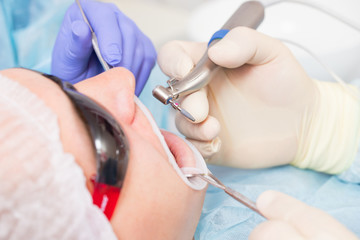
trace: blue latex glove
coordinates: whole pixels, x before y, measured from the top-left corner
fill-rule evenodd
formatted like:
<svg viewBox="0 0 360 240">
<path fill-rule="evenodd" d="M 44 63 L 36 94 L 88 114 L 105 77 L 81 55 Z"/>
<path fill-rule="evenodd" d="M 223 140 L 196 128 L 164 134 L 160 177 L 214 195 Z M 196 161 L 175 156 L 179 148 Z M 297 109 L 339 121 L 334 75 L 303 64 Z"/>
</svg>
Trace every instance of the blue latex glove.
<svg viewBox="0 0 360 240">
<path fill-rule="evenodd" d="M 84 11 L 98 39 L 100 51 L 105 61 L 110 65 L 114 67 L 124 67 L 130 70 L 134 74 L 136 81 L 136 88 L 135 92 L 138 97 L 144 86 L 155 63 L 156 57 L 156 52 L 152 43 L 148 37 L 143 34 L 133 21 L 126 16 L 113 4 L 86 0 L 88 1 L 80 1 Z M 91 42 L 91 32 L 88 26 L 83 19 L 79 7 L 74 3 L 69 8 L 66 13 L 59 33 L 54 48 L 52 56 L 52 74 L 57 76 L 65 81 L 75 83 L 104 72 L 93 50 Z"/>
</svg>

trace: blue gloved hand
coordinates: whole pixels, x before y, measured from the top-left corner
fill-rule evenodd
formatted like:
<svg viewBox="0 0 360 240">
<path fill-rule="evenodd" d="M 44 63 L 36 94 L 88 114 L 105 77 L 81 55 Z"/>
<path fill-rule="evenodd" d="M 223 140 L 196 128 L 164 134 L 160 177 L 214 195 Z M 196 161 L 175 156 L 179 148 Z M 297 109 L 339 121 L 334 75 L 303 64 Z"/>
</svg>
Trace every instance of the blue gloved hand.
<svg viewBox="0 0 360 240">
<path fill-rule="evenodd" d="M 152 43 L 148 37 L 143 34 L 133 21 L 126 16 L 113 4 L 86 0 L 88 1 L 80 1 L 84 11 L 98 39 L 100 51 L 105 61 L 110 65 L 114 67 L 124 67 L 131 71 L 134 75 L 136 80 L 136 88 L 135 92 L 138 97 L 144 86 L 155 63 L 156 57 L 156 52 Z M 88 26 L 83 19 L 79 8 L 75 2 L 69 8 L 66 13 L 52 53 L 52 63 L 51 70 L 52 74 L 62 79 L 71 83 L 76 83 L 104 71 L 93 50 L 91 40 L 91 32 Z"/>
</svg>

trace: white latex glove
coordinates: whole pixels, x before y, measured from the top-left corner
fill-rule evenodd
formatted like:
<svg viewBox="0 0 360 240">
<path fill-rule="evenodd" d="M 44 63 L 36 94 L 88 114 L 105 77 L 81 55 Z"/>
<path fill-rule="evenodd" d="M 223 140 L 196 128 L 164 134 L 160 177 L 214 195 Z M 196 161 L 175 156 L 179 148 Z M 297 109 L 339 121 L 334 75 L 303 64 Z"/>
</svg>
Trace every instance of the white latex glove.
<svg viewBox="0 0 360 240">
<path fill-rule="evenodd" d="M 232 30 L 221 40 L 208 50 L 208 56 L 215 63 L 223 68 L 216 72 L 207 87 L 184 98 L 180 105 L 196 118 L 196 125 L 178 114 L 176 124 L 180 132 L 186 136 L 200 151 L 209 163 L 245 168 L 255 168 L 275 166 L 291 163 L 296 166 L 334 174 L 338 174 L 349 168 L 354 160 L 360 141 L 360 105 L 358 99 L 340 84 L 314 80 L 309 77 L 285 45 L 277 40 L 245 27 L 237 27 Z M 171 42 L 162 48 L 158 56 L 159 65 L 165 73 L 180 80 L 190 71 L 206 50 L 206 43 Z"/>
<path fill-rule="evenodd" d="M 340 240 L 344 239 L 349 240 L 357 240 L 357 237 L 340 223 L 328 214 L 318 209 L 311 207 L 300 201 L 280 192 L 270 191 L 266 191 L 259 196 L 256 203 L 258 208 L 268 220 L 268 221 L 262 223 L 255 228 L 249 237 L 249 240 L 290 240 L 304 240 L 308 239 L 315 240 Z"/>
<path fill-rule="evenodd" d="M 177 128 L 195 145 L 210 163 L 232 166 L 252 168 L 279 165 L 289 163 L 295 155 L 297 150 L 297 130 L 300 126 L 302 116 L 306 113 L 311 114 L 313 102 L 317 93 L 314 82 L 305 72 L 286 47 L 279 41 L 247 28 L 239 27 L 232 30 L 220 41 L 208 50 L 208 55 L 211 60 L 224 68 L 220 70 L 206 88 L 188 96 L 182 101 L 181 106 L 195 117 L 197 124 L 193 124 L 179 114 L 176 119 Z M 206 50 L 206 43 L 200 43 L 175 41 L 167 44 L 160 50 L 158 57 L 159 65 L 166 75 L 180 79 L 190 71 Z M 214 156 L 219 149 L 219 142 L 218 135 L 221 141 L 221 150 Z"/>
</svg>

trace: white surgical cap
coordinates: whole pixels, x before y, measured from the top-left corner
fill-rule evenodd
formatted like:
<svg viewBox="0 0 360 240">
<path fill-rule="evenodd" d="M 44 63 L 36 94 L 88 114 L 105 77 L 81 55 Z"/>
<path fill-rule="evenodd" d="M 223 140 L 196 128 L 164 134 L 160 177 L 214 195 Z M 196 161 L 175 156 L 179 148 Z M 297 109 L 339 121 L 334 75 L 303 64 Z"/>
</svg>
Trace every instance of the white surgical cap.
<svg viewBox="0 0 360 240">
<path fill-rule="evenodd" d="M 92 198 L 85 185 L 85 178 L 81 169 L 76 163 L 72 155 L 63 151 L 56 115 L 34 94 L 26 88 L 4 76 L 0 75 L 0 239 L 108 239 L 116 239 L 110 224 L 99 208 L 92 204 Z"/>
</svg>

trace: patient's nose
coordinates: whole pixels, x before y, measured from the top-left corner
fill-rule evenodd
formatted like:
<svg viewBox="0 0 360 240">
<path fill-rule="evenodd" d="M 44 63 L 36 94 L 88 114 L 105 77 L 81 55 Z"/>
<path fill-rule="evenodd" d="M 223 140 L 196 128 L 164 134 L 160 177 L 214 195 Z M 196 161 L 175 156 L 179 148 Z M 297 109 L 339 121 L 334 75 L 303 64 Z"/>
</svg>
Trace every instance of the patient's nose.
<svg viewBox="0 0 360 240">
<path fill-rule="evenodd" d="M 133 74 L 128 70 L 124 68 L 120 67 L 116 67 L 109 70 L 94 77 L 87 79 L 74 85 L 78 90 L 78 91 L 90 97 L 105 107 L 118 121 L 123 122 L 129 123 L 133 118 L 135 109 L 135 105 L 133 100 L 134 96 L 135 86 L 135 79 Z"/>
</svg>

